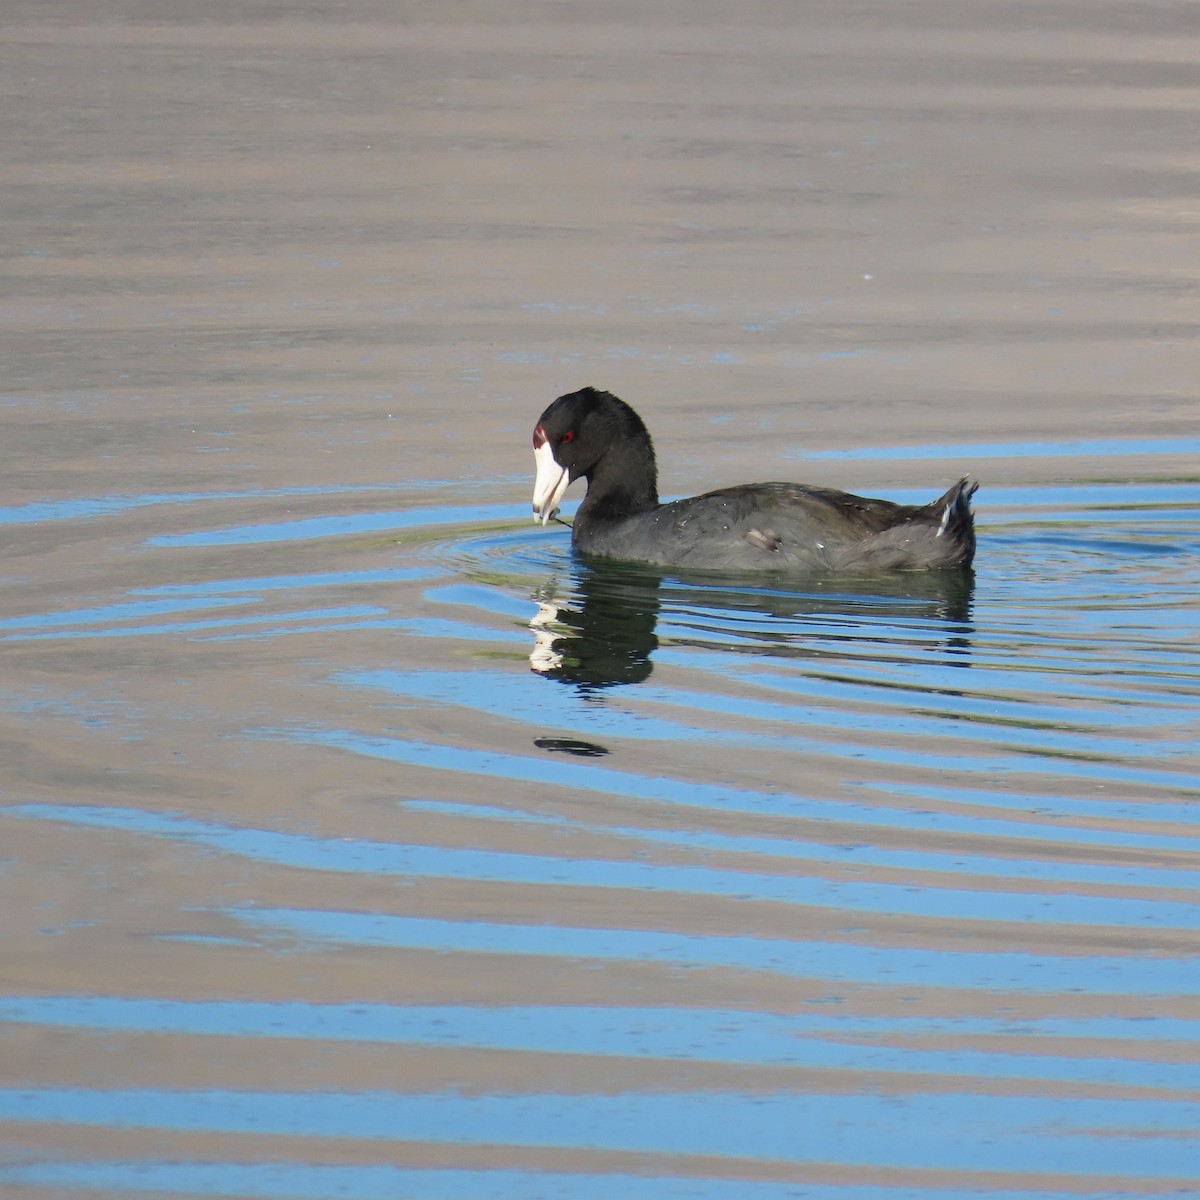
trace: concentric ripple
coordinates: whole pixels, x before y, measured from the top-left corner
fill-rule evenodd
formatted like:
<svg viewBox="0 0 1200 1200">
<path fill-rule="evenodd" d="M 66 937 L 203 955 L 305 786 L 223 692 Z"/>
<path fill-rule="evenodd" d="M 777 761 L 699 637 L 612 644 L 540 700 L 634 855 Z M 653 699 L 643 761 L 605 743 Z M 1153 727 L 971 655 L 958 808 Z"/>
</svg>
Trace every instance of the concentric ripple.
<svg viewBox="0 0 1200 1200">
<path fill-rule="evenodd" d="M 480 1197 L 737 1196 L 912 1197 L 1187 1194 L 1200 1158 L 1200 753 L 1200 613 L 1195 600 L 1200 486 L 995 492 L 982 516 L 977 574 L 850 582 L 690 578 L 574 559 L 565 529 L 497 521 L 492 510 L 433 512 L 389 526 L 387 513 L 226 529 L 146 544 L 150 555 L 320 543 L 323 568 L 287 567 L 135 585 L 70 608 L 0 620 L 4 644 L 52 663 L 82 648 L 130 645 L 182 680 L 225 671 L 220 744 L 188 741 L 190 684 L 171 694 L 175 717 L 129 674 L 120 707 L 100 711 L 94 697 L 10 696 L 10 708 L 179 748 L 136 788 L 129 773 L 74 792 L 38 775 L 3 814 L 11 845 L 39 846 L 49 830 L 64 864 L 87 859 L 92 903 L 73 920 L 48 914 L 39 930 L 85 958 L 136 933 L 135 972 L 124 994 L 63 986 L 0 996 L 0 1019 L 44 1048 L 0 1098 L 0 1119 L 35 1136 L 60 1127 L 121 1136 L 85 1162 L 27 1158 L 0 1169 L 4 1183 L 41 1192 Z M 139 906 L 123 872 L 130 861 L 161 880 Z M 103 1053 L 115 1063 L 108 1078 L 80 1077 L 73 1063 Z"/>
</svg>

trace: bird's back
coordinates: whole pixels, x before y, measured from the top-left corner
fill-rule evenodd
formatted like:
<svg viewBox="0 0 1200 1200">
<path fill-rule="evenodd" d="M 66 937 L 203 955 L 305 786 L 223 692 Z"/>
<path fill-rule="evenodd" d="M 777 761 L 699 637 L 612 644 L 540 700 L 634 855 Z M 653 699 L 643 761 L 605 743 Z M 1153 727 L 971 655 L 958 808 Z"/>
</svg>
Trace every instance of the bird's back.
<svg viewBox="0 0 1200 1200">
<path fill-rule="evenodd" d="M 669 503 L 610 524 L 601 522 L 576 530 L 575 545 L 584 553 L 686 568 L 753 571 L 863 573 L 970 566 L 974 552 L 974 532 L 969 500 L 976 487 L 965 478 L 928 506 L 909 506 L 817 487 L 777 482 L 741 485 Z"/>
</svg>

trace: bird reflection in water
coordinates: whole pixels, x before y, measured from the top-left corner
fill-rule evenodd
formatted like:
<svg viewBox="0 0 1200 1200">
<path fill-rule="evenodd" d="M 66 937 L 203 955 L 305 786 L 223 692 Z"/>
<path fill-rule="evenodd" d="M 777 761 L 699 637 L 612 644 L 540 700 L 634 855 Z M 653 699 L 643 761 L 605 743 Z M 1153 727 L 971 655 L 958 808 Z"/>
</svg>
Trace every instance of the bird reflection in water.
<svg viewBox="0 0 1200 1200">
<path fill-rule="evenodd" d="M 715 575 L 684 577 L 637 565 L 577 562 L 567 586 L 548 580 L 533 597 L 540 607 L 529 625 L 536 641 L 529 660 L 533 671 L 589 694 L 612 686 L 641 683 L 651 675 L 661 632 L 666 645 L 774 657 L 827 659 L 836 657 L 883 661 L 898 657 L 909 659 L 922 648 L 947 665 L 970 666 L 974 577 L 971 570 L 915 572 L 876 578 L 762 581 L 752 585 Z"/>
<path fill-rule="evenodd" d="M 659 591 L 664 577 L 646 568 L 604 564 L 598 567 L 578 563 L 565 598 L 557 600 L 558 585 L 550 580 L 535 596 L 540 610 L 530 623 L 535 636 L 535 646 L 530 658 L 532 669 L 550 678 L 576 685 L 582 693 L 617 685 L 643 682 L 653 671 L 651 656 L 658 646 L 657 627 L 661 601 Z"/>
</svg>

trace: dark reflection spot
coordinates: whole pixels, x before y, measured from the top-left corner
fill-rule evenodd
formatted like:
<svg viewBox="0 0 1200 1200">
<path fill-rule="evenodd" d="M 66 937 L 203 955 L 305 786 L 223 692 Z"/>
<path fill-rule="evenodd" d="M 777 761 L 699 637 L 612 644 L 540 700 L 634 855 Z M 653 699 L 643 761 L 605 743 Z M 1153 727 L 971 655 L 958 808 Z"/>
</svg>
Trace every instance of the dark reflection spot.
<svg viewBox="0 0 1200 1200">
<path fill-rule="evenodd" d="M 534 745 L 541 749 L 553 752 L 558 752 L 587 757 L 596 757 L 605 755 L 609 753 L 608 749 L 597 744 L 575 739 L 556 737 L 540 737 L 534 739 Z"/>
</svg>

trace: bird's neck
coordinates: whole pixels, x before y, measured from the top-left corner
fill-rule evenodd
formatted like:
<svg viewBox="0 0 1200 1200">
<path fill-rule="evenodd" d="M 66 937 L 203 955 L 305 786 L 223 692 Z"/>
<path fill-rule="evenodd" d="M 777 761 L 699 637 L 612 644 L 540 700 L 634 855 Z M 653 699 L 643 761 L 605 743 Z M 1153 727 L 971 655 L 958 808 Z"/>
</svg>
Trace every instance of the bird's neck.
<svg viewBox="0 0 1200 1200">
<path fill-rule="evenodd" d="M 656 464 L 651 446 L 636 442 L 622 446 L 619 454 L 606 453 L 587 474 L 588 491 L 575 519 L 614 520 L 657 508 L 659 504 Z"/>
</svg>

